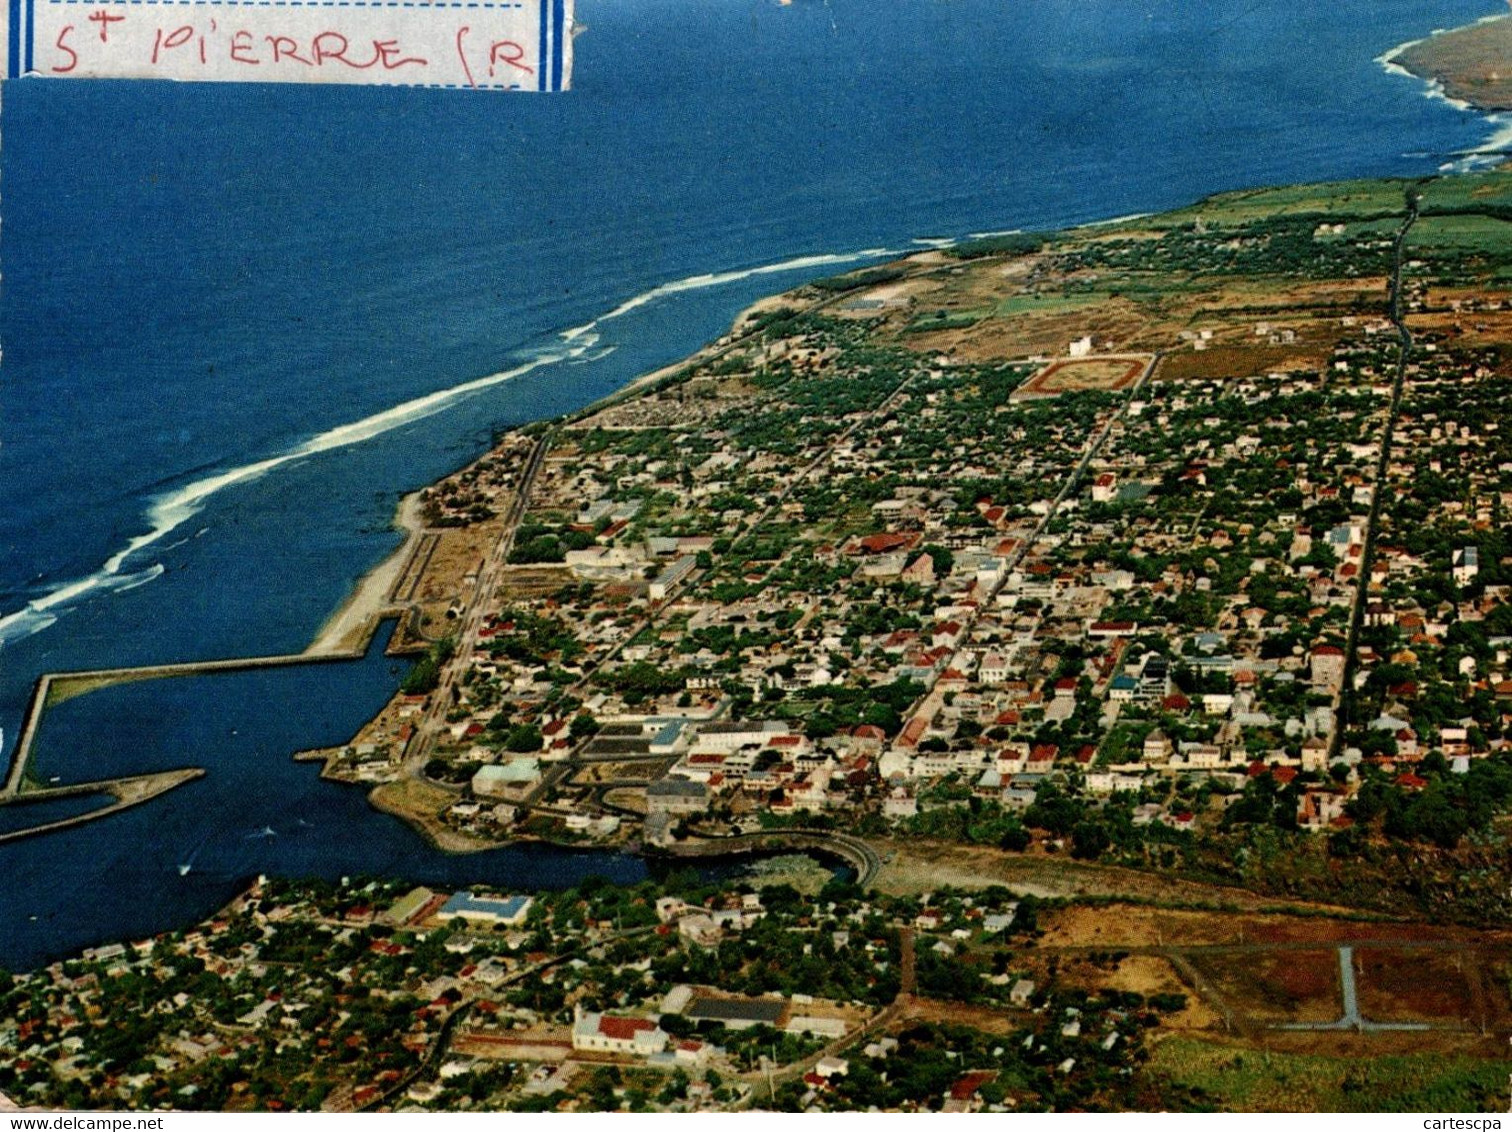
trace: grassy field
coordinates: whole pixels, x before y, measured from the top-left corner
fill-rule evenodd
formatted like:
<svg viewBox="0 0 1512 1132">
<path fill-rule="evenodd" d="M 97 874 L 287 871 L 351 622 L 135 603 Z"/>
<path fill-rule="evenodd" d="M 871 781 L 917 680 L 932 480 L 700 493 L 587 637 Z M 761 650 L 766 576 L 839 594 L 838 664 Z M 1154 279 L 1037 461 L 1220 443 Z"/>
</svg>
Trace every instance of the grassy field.
<svg viewBox="0 0 1512 1132">
<path fill-rule="evenodd" d="M 1483 252 L 1488 255 L 1502 255 L 1512 234 L 1512 223 L 1493 217 L 1478 215 L 1449 215 L 1445 216 L 1426 216 L 1420 219 L 1409 234 L 1407 248 L 1450 248 Z"/>
<path fill-rule="evenodd" d="M 1407 180 L 1382 180 L 1267 188 L 1219 194 L 1184 209 L 1099 229 L 1099 234 L 1113 235 L 1133 231 L 1162 231 L 1194 222 L 1199 216 L 1209 226 L 1236 225 L 1287 214 L 1315 214 L 1346 222 L 1350 217 L 1371 218 L 1402 215 Z M 1436 179 L 1422 185 L 1424 212 L 1512 206 L 1512 182 L 1503 173 L 1489 172 Z"/>
<path fill-rule="evenodd" d="M 1071 294 L 1050 293 L 1015 295 L 998 301 L 993 311 L 995 317 L 1012 317 L 1026 314 L 1047 313 L 1060 314 L 1093 308 L 1107 301 L 1110 296 L 1105 293 Z"/>
<path fill-rule="evenodd" d="M 1408 1053 L 1372 1058 L 1305 1053 L 1289 1053 L 1239 1048 L 1179 1036 L 1157 1043 L 1145 1071 L 1165 1078 L 1178 1086 L 1200 1090 L 1216 1108 L 1239 1111 L 1422 1111 L 1459 1112 L 1500 1111 L 1506 1102 L 1507 1068 L 1505 1061 L 1436 1052 Z"/>
<path fill-rule="evenodd" d="M 1125 230 L 1163 230 L 1192 223 L 1199 217 L 1208 225 L 1236 225 L 1287 214 L 1324 214 L 1342 220 L 1354 216 L 1369 217 L 1402 211 L 1406 182 L 1385 180 L 1277 187 L 1220 194 L 1183 209 L 1105 229 L 1109 233 Z"/>
<path fill-rule="evenodd" d="M 984 311 L 967 311 L 951 312 L 938 310 L 917 315 L 905 329 L 905 333 L 917 333 L 942 330 L 969 328 L 988 316 L 990 312 Z"/>
</svg>

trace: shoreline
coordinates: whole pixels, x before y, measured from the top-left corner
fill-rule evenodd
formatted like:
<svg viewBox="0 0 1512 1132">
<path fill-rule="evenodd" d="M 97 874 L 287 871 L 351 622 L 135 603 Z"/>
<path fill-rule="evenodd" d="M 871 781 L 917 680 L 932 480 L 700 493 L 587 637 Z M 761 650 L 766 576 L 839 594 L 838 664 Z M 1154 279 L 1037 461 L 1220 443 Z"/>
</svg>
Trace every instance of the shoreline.
<svg viewBox="0 0 1512 1132">
<path fill-rule="evenodd" d="M 394 608 L 389 596 L 424 533 L 421 503 L 422 488 L 402 496 L 395 512 L 392 526 L 406 535 L 401 544 L 358 579 L 353 589 L 323 624 L 304 651 L 305 655 L 316 656 L 350 652 L 369 640 L 371 626 Z"/>
<path fill-rule="evenodd" d="M 404 533 L 403 542 L 357 579 L 351 590 L 316 632 L 301 654 L 312 657 L 346 653 L 362 647 L 370 638 L 372 626 L 387 616 L 402 615 L 404 608 L 391 599 L 392 588 L 402 575 L 427 529 L 423 520 L 421 495 L 434 487 L 434 482 L 401 495 L 391 527 Z M 738 328 L 754 315 L 780 305 L 795 288 L 762 297 L 738 312 L 725 333 L 673 362 L 631 379 L 622 387 L 570 412 L 521 424 L 506 431 L 502 436 L 537 427 L 564 427 L 590 417 L 612 405 L 637 396 L 690 365 L 694 365 L 725 349 L 737 336 Z M 487 450 L 446 473 L 436 483 L 463 472 L 491 454 L 498 446 L 497 442 Z"/>
<path fill-rule="evenodd" d="M 300 655 L 307 660 L 327 659 L 360 630 L 364 642 L 370 639 L 372 627 L 382 617 L 407 608 L 409 603 L 393 601 L 394 586 L 402 580 L 426 534 L 421 497 L 432 485 L 403 493 L 394 511 L 393 526 L 405 533 L 402 542 L 359 578 Z M 741 330 L 755 313 L 781 308 L 815 311 L 848 298 L 845 292 L 800 298 L 812 284 L 802 283 L 759 299 L 739 311 L 722 334 L 681 359 L 637 377 L 581 409 L 517 426 L 502 434 L 482 452 L 442 478 L 452 477 L 495 455 L 510 436 L 557 431 L 588 420 L 606 406 L 643 397 L 675 374 L 732 348 L 749 336 Z M 533 841 L 565 850 L 621 853 L 644 860 L 654 860 L 659 854 L 625 846 L 586 845 L 535 834 L 515 835 L 504 841 L 484 841 L 445 825 L 436 814 L 423 814 L 404 797 L 403 787 L 416 784 L 414 780 L 390 786 L 362 784 L 371 809 L 398 817 L 429 846 L 454 857 Z M 901 263 L 918 265 L 947 259 L 937 250 L 921 249 L 881 264 L 862 266 L 838 273 L 842 277 L 876 266 Z M 1061 232 L 1102 228 L 1132 221 L 1151 214 L 1134 214 L 1086 223 Z M 1184 208 L 1200 208 L 1204 201 L 1234 195 L 1232 191 L 1207 195 Z M 358 785 L 355 781 L 327 775 L 323 766 L 321 778 L 346 785 Z M 1371 182 L 1397 180 L 1393 178 L 1371 178 Z"/>
<path fill-rule="evenodd" d="M 364 574 L 299 655 L 315 659 L 365 650 L 384 617 L 403 616 L 417 606 L 392 600 L 393 587 L 403 578 L 429 531 L 423 520 L 421 498 L 425 492 L 488 459 L 512 436 L 532 429 L 567 429 L 590 419 L 608 407 L 637 398 L 684 369 L 715 360 L 745 338 L 741 328 L 760 312 L 794 306 L 793 294 L 809 284 L 805 283 L 761 297 L 738 311 L 724 333 L 676 361 L 635 377 L 620 388 L 576 410 L 523 424 L 502 433 L 489 448 L 432 483 L 404 495 L 396 508 L 393 526 L 406 534 L 402 543 Z M 366 784 L 333 772 L 333 758 L 346 745 L 296 752 L 295 760 L 321 762 L 321 779 L 346 786 L 365 786 L 366 800 L 373 809 L 399 819 L 433 849 L 451 855 L 462 856 L 532 840 L 560 848 L 596 848 L 613 851 L 615 845 L 586 846 L 531 834 L 501 842 L 485 840 L 447 826 L 433 810 L 451 799 L 450 793 L 413 778 Z M 401 694 L 397 688 L 381 710 L 354 733 L 350 744 L 381 720 Z M 798 305 L 803 311 L 818 311 L 846 297 L 844 291 Z M 939 255 L 938 249 L 921 249 L 886 262 L 893 263 L 915 262 Z M 840 277 L 872 266 L 863 264 L 838 273 Z"/>
<path fill-rule="evenodd" d="M 1429 84 L 1428 97 L 1442 99 L 1456 108 L 1491 116 L 1512 110 L 1512 13 L 1497 13 L 1463 26 L 1437 32 L 1393 47 L 1375 60 L 1390 72 L 1409 76 Z"/>
</svg>

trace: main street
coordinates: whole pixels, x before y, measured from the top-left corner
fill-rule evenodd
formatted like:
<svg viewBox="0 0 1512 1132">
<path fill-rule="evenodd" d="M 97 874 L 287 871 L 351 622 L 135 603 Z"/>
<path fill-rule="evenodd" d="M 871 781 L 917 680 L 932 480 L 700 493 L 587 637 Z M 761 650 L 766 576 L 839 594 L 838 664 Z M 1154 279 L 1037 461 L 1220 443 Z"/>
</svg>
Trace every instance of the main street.
<svg viewBox="0 0 1512 1132">
<path fill-rule="evenodd" d="M 452 653 L 440 667 L 437 686 L 432 692 L 406 752 L 404 770 L 407 775 L 419 775 L 427 760 L 435 741 L 456 698 L 456 690 L 471 661 L 485 613 L 495 593 L 513 547 L 520 524 L 527 510 L 529 495 L 549 448 L 549 433 L 536 441 L 520 477 L 519 486 L 506 514 L 501 535 L 479 572 L 476 583 L 467 595 L 458 619 L 455 646 Z"/>
</svg>

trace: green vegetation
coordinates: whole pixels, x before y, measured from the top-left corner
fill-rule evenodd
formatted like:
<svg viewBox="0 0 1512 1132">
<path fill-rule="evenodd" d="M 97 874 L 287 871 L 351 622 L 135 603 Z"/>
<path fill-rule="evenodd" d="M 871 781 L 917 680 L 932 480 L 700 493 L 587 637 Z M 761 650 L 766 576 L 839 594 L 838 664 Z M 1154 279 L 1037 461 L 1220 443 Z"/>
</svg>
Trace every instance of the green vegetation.
<svg viewBox="0 0 1512 1132">
<path fill-rule="evenodd" d="M 1021 232 L 990 236 L 964 241 L 945 249 L 945 254 L 955 259 L 968 260 L 990 256 L 1032 254 L 1041 250 L 1049 238 L 1045 233 Z"/>
<path fill-rule="evenodd" d="M 902 278 L 905 274 L 904 268 L 896 267 L 878 267 L 844 275 L 819 280 L 809 285 L 823 292 L 841 293 L 876 286 Z"/>
<path fill-rule="evenodd" d="M 439 681 L 440 669 L 453 654 L 456 647 L 456 640 L 452 637 L 446 637 L 432 645 L 425 655 L 410 669 L 401 683 L 401 691 L 407 695 L 423 695 L 435 690 Z"/>
<path fill-rule="evenodd" d="M 1189 1094 L 1194 1108 L 1212 1107 L 1223 1111 L 1454 1112 L 1499 1111 L 1505 1097 L 1506 1068 L 1498 1062 L 1432 1053 L 1371 1057 L 1334 1057 L 1245 1049 L 1174 1036 L 1154 1046 L 1145 1073 L 1152 1079 Z"/>
</svg>

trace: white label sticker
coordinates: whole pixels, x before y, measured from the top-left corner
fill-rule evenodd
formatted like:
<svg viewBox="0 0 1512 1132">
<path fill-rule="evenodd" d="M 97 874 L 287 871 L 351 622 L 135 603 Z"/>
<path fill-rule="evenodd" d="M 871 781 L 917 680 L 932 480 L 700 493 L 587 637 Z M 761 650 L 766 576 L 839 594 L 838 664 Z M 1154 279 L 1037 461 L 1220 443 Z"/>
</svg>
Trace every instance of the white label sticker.
<svg viewBox="0 0 1512 1132">
<path fill-rule="evenodd" d="M 6 76 L 156 79 L 199 81 L 296 82 L 434 86 L 502 90 L 557 91 L 568 89 L 571 64 L 572 0 L 113 0 L 0 0 L 5 24 Z"/>
</svg>

